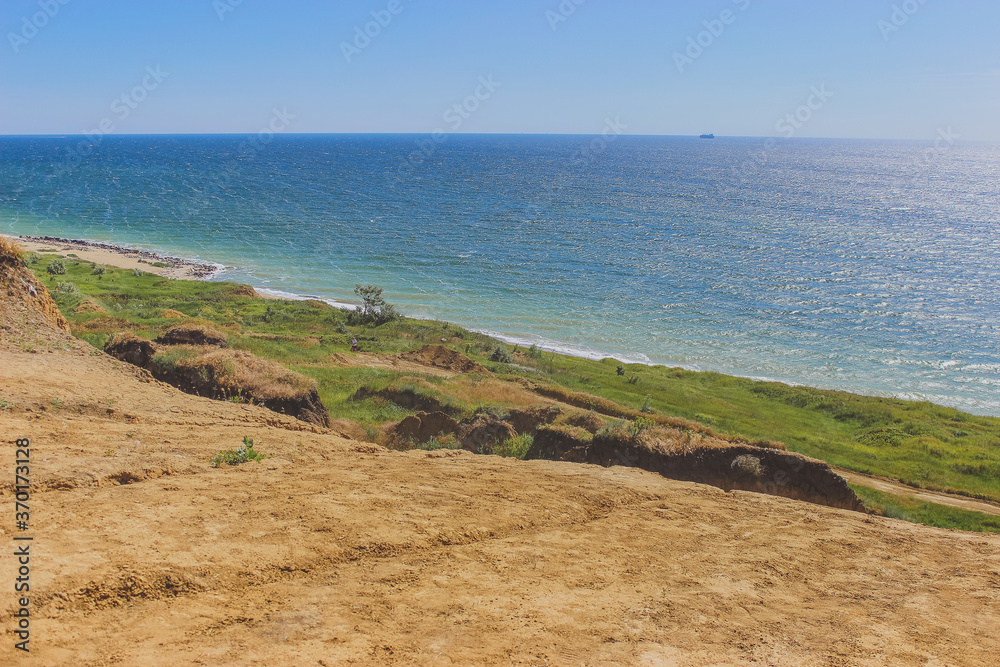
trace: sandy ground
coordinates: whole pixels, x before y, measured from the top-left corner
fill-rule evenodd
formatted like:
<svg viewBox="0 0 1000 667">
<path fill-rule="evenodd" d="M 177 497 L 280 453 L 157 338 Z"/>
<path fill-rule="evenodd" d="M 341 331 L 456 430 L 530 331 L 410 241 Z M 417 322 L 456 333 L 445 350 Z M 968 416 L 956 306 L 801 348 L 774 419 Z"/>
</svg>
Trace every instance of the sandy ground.
<svg viewBox="0 0 1000 667">
<path fill-rule="evenodd" d="M 541 461 L 523 462 L 460 452 L 389 452 L 258 408 L 187 396 L 58 332 L 38 327 L 20 332 L 14 316 L 0 336 L 0 434 L 9 453 L 17 436 L 32 438 L 30 530 L 14 529 L 13 457 L 5 457 L 0 506 L 4 556 L 0 558 L 0 665 L 685 665 L 730 664 L 817 665 L 993 665 L 1000 646 L 1000 536 L 946 531 L 778 498 L 672 481 L 641 470 Z M 14 649 L 14 535 L 31 535 L 31 655 Z M 260 463 L 214 470 L 208 461 L 219 449 L 234 448 L 246 434 L 271 457 Z"/>
<path fill-rule="evenodd" d="M 118 247 L 108 248 L 94 246 L 85 242 L 72 240 L 62 240 L 58 242 L 38 240 L 32 237 L 14 237 L 26 251 L 40 253 L 52 250 L 61 255 L 74 254 L 80 259 L 100 264 L 131 270 L 136 269 L 170 278 L 189 279 L 199 278 L 212 271 L 214 267 L 201 263 L 164 257 L 145 251 L 136 251 Z M 165 267 L 154 267 L 149 263 L 158 260 L 172 265 Z M 144 258 L 145 264 L 138 261 Z"/>
</svg>

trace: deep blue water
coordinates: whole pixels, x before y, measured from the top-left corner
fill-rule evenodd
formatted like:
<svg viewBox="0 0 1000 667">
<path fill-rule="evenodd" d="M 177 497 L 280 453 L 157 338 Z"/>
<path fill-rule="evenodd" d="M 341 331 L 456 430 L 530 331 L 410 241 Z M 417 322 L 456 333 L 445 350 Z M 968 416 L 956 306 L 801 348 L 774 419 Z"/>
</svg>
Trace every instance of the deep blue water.
<svg viewBox="0 0 1000 667">
<path fill-rule="evenodd" d="M 265 143 L 234 135 L 207 136 L 0 137 L 0 233 L 53 235 L 130 244 L 228 265 L 218 279 L 240 280 L 265 288 L 351 301 L 355 283 L 378 283 L 406 314 L 447 320 L 547 347 L 869 393 L 922 398 L 976 412 L 1000 415 L 1000 146 L 957 144 L 933 150 L 931 143 L 800 139 L 767 142 L 748 138 L 621 137 L 453 135 L 438 143 L 413 135 L 280 135 Z"/>
</svg>

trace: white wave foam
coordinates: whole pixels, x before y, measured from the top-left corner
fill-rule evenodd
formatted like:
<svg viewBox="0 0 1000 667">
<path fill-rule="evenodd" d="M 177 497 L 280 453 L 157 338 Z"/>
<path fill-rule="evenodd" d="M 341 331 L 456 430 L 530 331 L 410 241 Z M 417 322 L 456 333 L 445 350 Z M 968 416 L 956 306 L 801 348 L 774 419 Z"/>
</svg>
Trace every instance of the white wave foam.
<svg viewBox="0 0 1000 667">
<path fill-rule="evenodd" d="M 547 339 L 537 336 L 516 336 L 483 329 L 469 329 L 473 331 L 512 344 L 527 347 L 534 345 L 539 349 L 575 357 L 596 360 L 611 358 L 626 363 L 639 363 L 647 365 L 655 365 L 647 355 L 639 353 L 635 354 L 606 353 L 586 348 L 577 347 L 564 343 Z"/>
<path fill-rule="evenodd" d="M 288 300 L 299 301 L 304 301 L 313 300 L 320 301 L 338 309 L 347 310 L 355 310 L 359 307 L 355 304 L 345 303 L 315 295 L 303 295 L 291 292 L 262 287 L 253 286 L 256 292 L 266 295 Z"/>
</svg>

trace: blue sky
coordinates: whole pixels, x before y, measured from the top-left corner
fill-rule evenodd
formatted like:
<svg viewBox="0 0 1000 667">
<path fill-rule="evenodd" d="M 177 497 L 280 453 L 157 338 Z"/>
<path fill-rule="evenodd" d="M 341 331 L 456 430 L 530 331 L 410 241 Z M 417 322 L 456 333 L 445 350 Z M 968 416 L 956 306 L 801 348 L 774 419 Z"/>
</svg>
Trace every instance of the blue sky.
<svg viewBox="0 0 1000 667">
<path fill-rule="evenodd" d="M 304 2 L 267 0 L 4 0 L 0 5 L 0 134 L 74 134 L 98 130 L 119 133 L 257 132 L 281 116 L 280 130 L 291 132 L 407 132 L 600 133 L 611 119 L 630 134 L 696 134 L 710 130 L 719 135 L 933 139 L 943 130 L 967 140 L 1000 141 L 1000 3 L 993 0 L 718 0 L 691 2 L 660 0 L 397 0 Z"/>
</svg>

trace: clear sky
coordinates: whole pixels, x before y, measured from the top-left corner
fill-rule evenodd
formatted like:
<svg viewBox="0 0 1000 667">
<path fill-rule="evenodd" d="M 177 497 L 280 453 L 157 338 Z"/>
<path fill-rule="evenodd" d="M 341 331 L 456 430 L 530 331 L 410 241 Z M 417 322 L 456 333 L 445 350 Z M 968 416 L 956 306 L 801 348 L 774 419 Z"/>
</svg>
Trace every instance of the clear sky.
<svg viewBox="0 0 1000 667">
<path fill-rule="evenodd" d="M 361 0 L 1 0 L 0 5 L 0 134 L 156 133 L 256 132 L 270 124 L 286 132 L 403 132 L 600 133 L 610 120 L 628 134 L 696 134 L 711 131 L 719 135 L 932 139 L 944 131 L 968 140 L 1000 141 L 1000 2 L 994 0 Z"/>
</svg>

